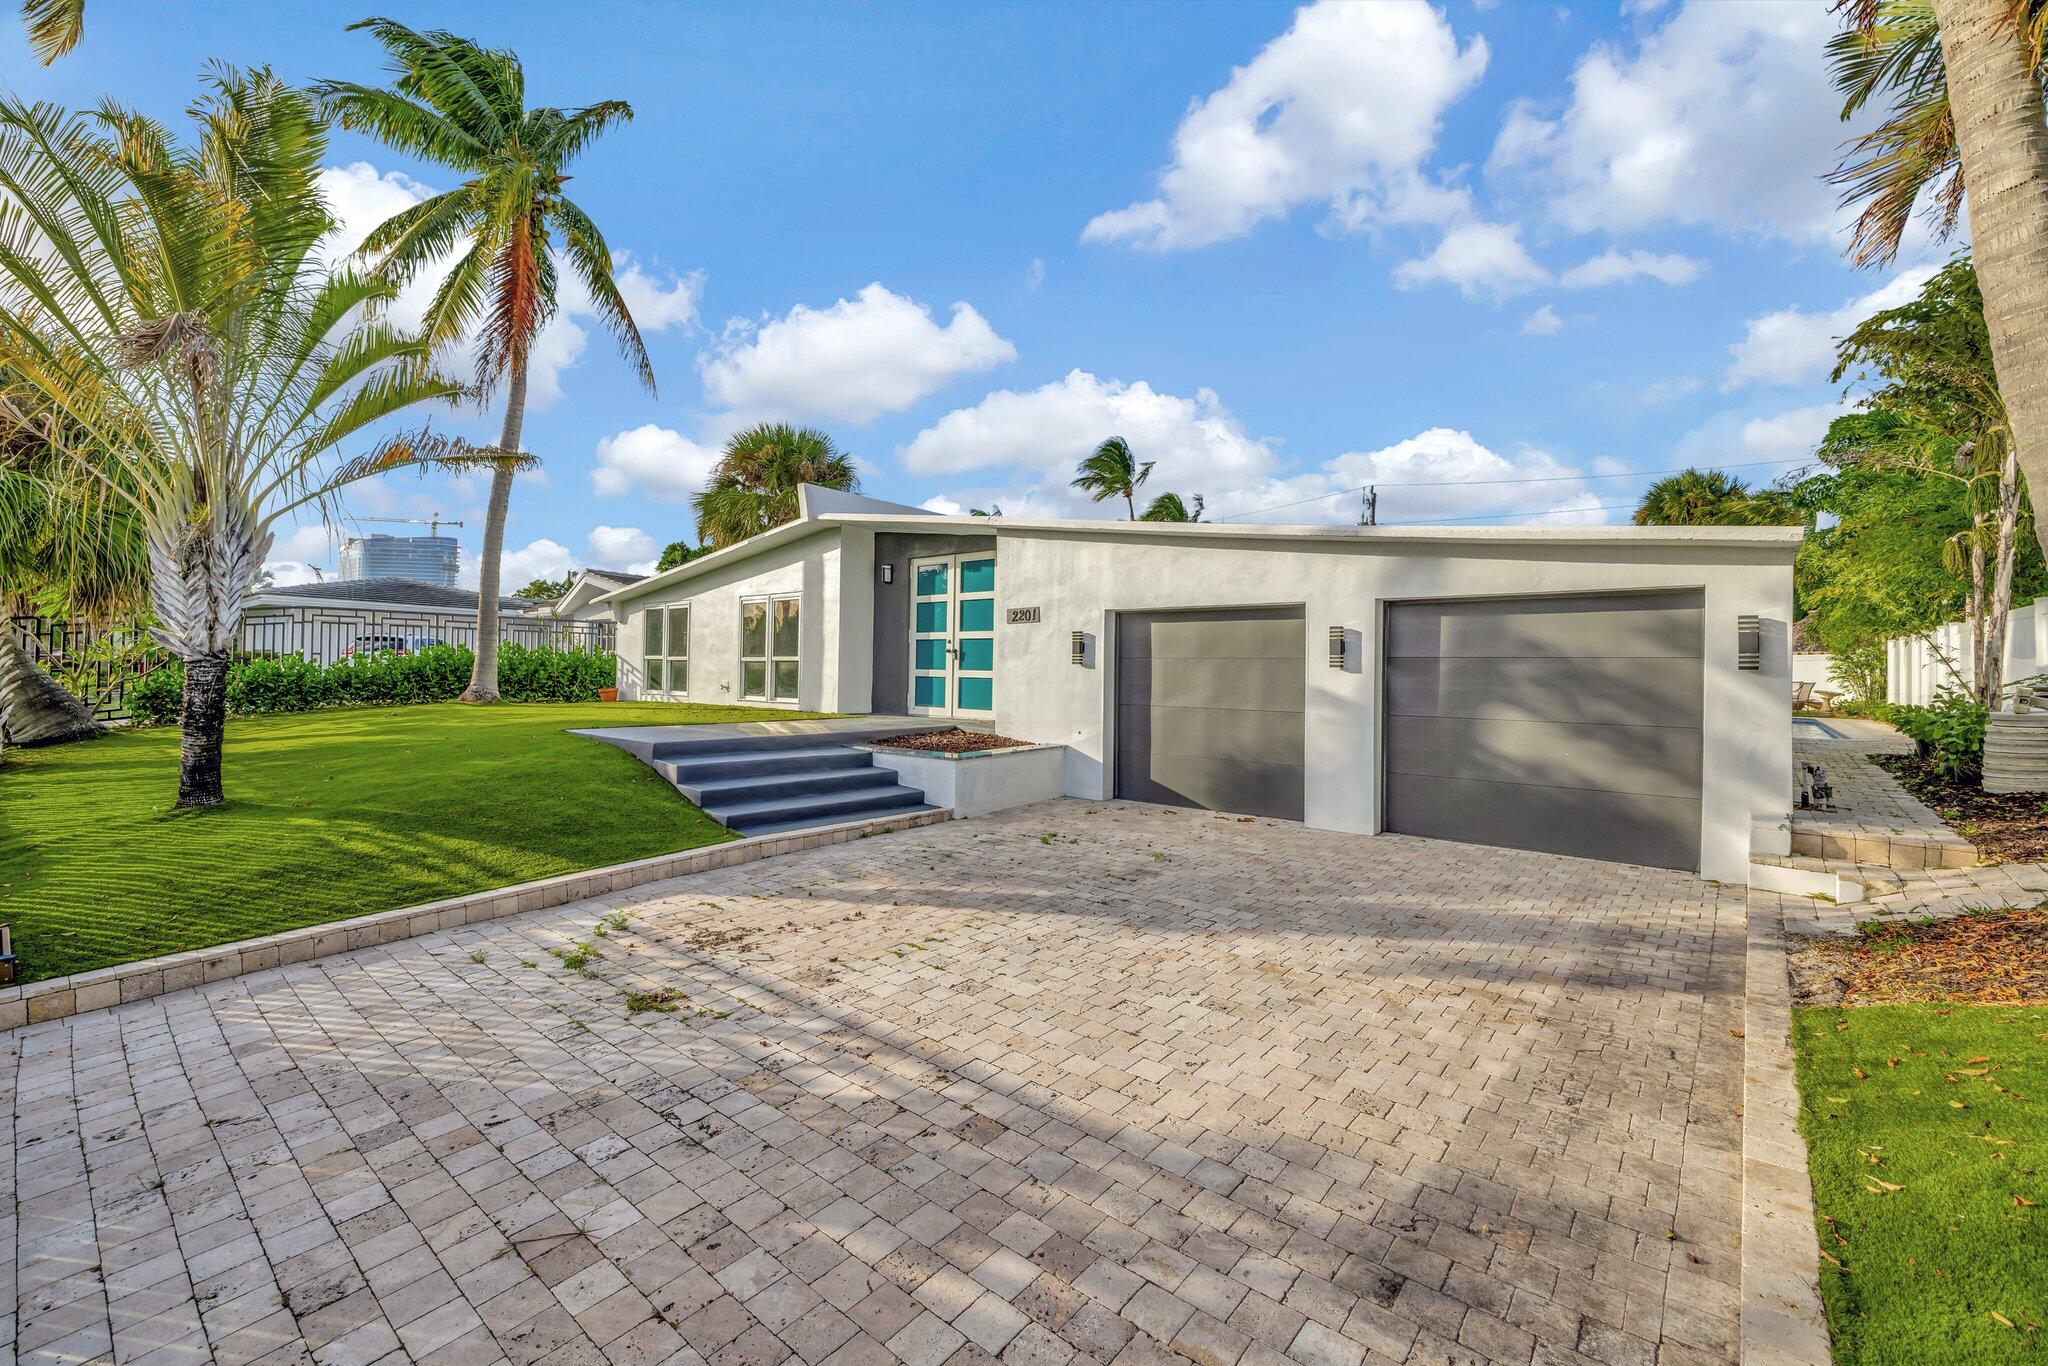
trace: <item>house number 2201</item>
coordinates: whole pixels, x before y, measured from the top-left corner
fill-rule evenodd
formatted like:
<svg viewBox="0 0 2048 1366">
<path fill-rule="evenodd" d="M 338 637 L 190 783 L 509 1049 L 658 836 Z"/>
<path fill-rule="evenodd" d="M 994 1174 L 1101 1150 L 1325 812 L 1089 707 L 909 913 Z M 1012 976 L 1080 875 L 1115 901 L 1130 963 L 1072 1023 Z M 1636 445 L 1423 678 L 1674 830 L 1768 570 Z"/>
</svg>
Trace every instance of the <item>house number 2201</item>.
<svg viewBox="0 0 2048 1366">
<path fill-rule="evenodd" d="M 1012 608 L 1006 610 L 1006 623 L 1011 625 L 1024 624 L 1034 624 L 1040 622 L 1040 607 Z"/>
</svg>

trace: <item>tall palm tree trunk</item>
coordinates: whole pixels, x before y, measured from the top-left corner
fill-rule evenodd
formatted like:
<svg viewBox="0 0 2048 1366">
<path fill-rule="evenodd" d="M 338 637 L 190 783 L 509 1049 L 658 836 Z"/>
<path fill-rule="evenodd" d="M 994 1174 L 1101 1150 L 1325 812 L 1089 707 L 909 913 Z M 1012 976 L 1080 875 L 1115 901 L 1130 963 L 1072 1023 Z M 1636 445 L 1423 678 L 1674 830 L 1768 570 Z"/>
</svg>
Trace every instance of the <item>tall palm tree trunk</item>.
<svg viewBox="0 0 2048 1366">
<path fill-rule="evenodd" d="M 2016 530 L 2019 494 L 2019 482 L 2015 446 L 2007 440 L 2000 469 L 1995 554 L 1993 563 L 1990 609 L 1990 628 L 1985 653 L 1986 665 L 1981 684 L 1980 697 L 1987 706 L 1997 707 L 2002 687 L 2016 557 Z"/>
<path fill-rule="evenodd" d="M 2048 488 L 2048 333 L 2048 110 L 2011 17 L 2011 0 L 1934 0 L 1947 86 L 1967 190 L 1973 254 L 1981 283 L 1994 363 L 2020 465 L 2034 488 Z M 2036 535 L 2048 550 L 2048 523 L 2036 519 Z"/>
<path fill-rule="evenodd" d="M 503 544 L 515 471 L 509 459 L 494 467 L 479 568 L 478 629 L 471 682 L 459 700 L 486 703 L 499 701 L 498 676 L 500 622 L 499 603 Z M 509 454 L 519 451 L 527 389 L 527 358 L 523 349 L 512 359 L 499 449 Z"/>
<path fill-rule="evenodd" d="M 221 651 L 186 660 L 182 698 L 179 794 L 175 805 L 181 808 L 215 806 L 225 802 L 222 775 L 229 653 Z"/>
<path fill-rule="evenodd" d="M 1123 491 L 1127 502 L 1128 520 L 1137 521 L 1134 496 L 1134 485 L 1126 484 Z"/>
</svg>

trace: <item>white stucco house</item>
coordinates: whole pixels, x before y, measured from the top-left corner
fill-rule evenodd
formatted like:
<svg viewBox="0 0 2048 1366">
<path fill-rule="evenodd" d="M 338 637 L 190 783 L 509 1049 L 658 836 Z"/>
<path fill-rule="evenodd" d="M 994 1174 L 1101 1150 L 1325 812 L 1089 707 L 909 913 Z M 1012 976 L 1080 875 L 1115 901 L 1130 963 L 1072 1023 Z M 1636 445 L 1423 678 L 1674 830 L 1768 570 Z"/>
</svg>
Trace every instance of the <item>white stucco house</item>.
<svg viewBox="0 0 2048 1366">
<path fill-rule="evenodd" d="M 1784 822 L 1793 784 L 1789 698 L 1794 528 L 1299 526 L 1131 523 L 950 516 L 807 486 L 799 520 L 599 597 L 618 619 L 622 697 L 752 703 L 826 712 L 949 717 L 1022 740 L 1066 746 L 1064 789 L 1070 796 L 1158 801 L 1288 819 L 1360 835 L 1388 831 L 1685 869 L 1740 883 L 1748 870 L 1753 822 Z"/>
</svg>

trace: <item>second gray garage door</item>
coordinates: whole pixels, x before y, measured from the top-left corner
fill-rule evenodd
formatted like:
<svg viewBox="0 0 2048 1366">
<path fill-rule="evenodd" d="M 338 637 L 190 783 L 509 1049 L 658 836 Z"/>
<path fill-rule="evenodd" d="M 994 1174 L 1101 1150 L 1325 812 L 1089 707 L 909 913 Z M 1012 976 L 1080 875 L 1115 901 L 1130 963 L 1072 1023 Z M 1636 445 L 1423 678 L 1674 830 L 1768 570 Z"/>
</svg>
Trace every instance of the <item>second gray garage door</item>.
<svg viewBox="0 0 2048 1366">
<path fill-rule="evenodd" d="M 1385 658 L 1385 829 L 1402 833 L 1691 870 L 1698 868 L 1701 807 L 1702 597 L 1696 592 L 1396 604 L 1389 608 Z"/>
<path fill-rule="evenodd" d="M 1304 617 L 1299 608 L 1210 610 L 1118 615 L 1117 631 L 1115 792 L 1118 797 L 1300 821 L 1304 807 Z"/>
</svg>

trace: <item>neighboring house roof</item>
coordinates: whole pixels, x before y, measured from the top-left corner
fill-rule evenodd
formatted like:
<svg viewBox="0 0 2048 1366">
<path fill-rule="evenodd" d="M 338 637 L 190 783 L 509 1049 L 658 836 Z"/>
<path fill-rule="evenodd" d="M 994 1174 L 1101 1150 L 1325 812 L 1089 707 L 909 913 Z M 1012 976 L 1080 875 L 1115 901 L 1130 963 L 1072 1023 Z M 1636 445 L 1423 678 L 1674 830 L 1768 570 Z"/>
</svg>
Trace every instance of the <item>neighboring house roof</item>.
<svg viewBox="0 0 2048 1366">
<path fill-rule="evenodd" d="M 1318 542 L 1430 545 L 1689 545 L 1782 550 L 1789 556 L 1805 535 L 1803 527 L 1579 525 L 1526 527 L 1454 525 L 1282 525 L 1235 523 L 1166 523 L 1101 519 L 1037 519 L 942 514 L 836 493 L 825 511 L 806 500 L 800 518 L 598 597 L 595 601 L 616 603 L 738 562 L 769 549 L 831 527 L 859 527 L 873 531 L 923 533 L 945 530 L 984 535 L 1012 532 L 1079 535 L 1093 538 L 1203 540 L 1238 544 Z M 843 510 L 847 498 L 878 509 Z M 803 493 L 833 492 L 804 486 Z"/>
<path fill-rule="evenodd" d="M 437 609 L 475 612 L 480 597 L 475 590 L 450 588 L 408 579 L 387 577 L 351 580 L 333 580 L 317 583 L 265 588 L 251 596 L 250 606 L 297 606 L 328 605 L 352 607 L 375 606 Z M 536 606 L 534 602 L 516 598 L 500 598 L 500 611 L 524 614 Z"/>
<path fill-rule="evenodd" d="M 579 610 L 602 596 L 638 583 L 649 576 L 591 567 L 587 567 L 578 571 L 568 592 L 546 604 L 547 609 L 558 616 Z"/>
</svg>

